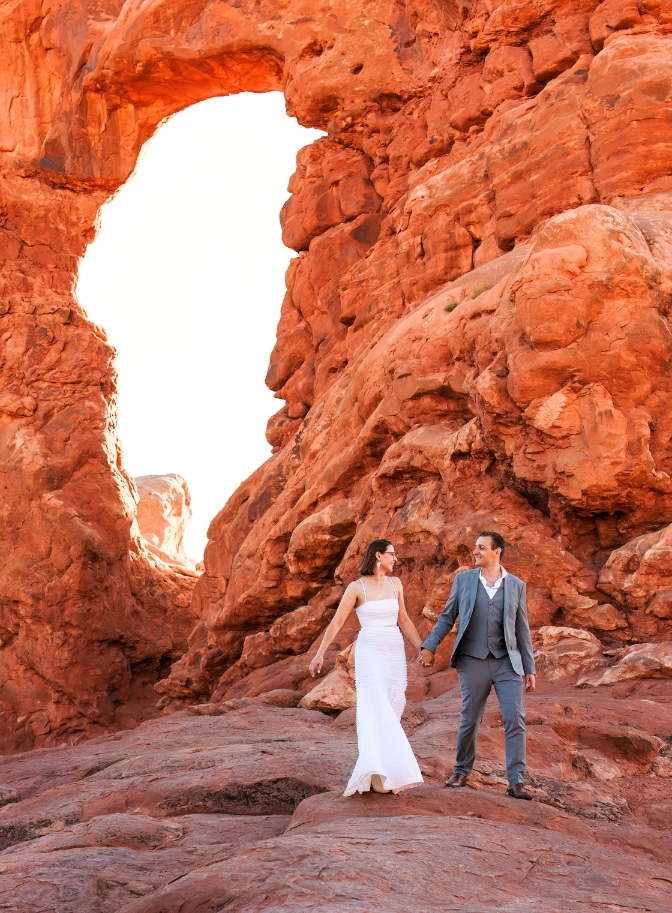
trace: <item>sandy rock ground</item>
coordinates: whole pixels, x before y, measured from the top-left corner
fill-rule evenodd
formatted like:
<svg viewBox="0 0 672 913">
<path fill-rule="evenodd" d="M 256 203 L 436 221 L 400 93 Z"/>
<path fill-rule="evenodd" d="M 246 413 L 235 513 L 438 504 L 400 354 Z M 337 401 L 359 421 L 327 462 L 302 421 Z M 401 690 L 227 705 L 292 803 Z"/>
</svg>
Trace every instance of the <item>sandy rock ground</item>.
<svg viewBox="0 0 672 913">
<path fill-rule="evenodd" d="M 629 682 L 580 690 L 549 682 L 527 700 L 529 786 L 536 797 L 529 803 L 506 798 L 502 725 L 496 701 L 491 697 L 480 734 L 478 762 L 467 789 L 448 791 L 442 785 L 453 764 L 460 696 L 455 682 L 438 698 L 408 705 L 403 720 L 426 780 L 422 787 L 396 796 L 363 795 L 344 800 L 342 792 L 357 754 L 353 709 L 334 716 L 298 708 L 280 708 L 258 698 L 221 703 L 214 715 L 180 712 L 76 746 L 36 750 L 0 761 L 0 893 L 0 908 L 23 913 L 141 913 L 308 910 L 347 911 L 538 911 L 669 910 L 672 893 L 672 690 L 668 681 Z"/>
</svg>

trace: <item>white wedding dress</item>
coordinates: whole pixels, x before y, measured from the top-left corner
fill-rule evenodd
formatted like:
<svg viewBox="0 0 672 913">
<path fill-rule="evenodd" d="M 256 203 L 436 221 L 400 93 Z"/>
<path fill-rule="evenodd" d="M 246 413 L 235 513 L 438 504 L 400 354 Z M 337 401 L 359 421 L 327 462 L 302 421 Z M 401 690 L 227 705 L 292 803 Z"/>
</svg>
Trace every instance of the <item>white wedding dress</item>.
<svg viewBox="0 0 672 913">
<path fill-rule="evenodd" d="M 406 661 L 402 634 L 398 626 L 399 605 L 394 584 L 390 579 L 390 586 L 394 592 L 394 597 L 365 602 L 356 609 L 361 628 L 355 647 L 356 718 L 359 754 L 357 762 L 343 796 L 370 791 L 373 776 L 378 775 L 385 791 L 396 792 L 422 784 L 423 780 L 418 764 L 400 722 L 405 703 L 407 676 Z M 360 579 L 365 599 L 367 599 L 364 582 Z"/>
</svg>

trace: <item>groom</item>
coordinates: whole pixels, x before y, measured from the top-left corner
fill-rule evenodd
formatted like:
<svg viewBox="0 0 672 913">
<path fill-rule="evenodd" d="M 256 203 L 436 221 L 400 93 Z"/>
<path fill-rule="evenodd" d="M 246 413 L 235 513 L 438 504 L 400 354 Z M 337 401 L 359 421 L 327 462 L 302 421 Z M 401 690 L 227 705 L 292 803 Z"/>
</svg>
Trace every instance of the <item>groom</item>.
<svg viewBox="0 0 672 913">
<path fill-rule="evenodd" d="M 506 794 L 515 798 L 530 800 L 533 796 L 523 786 L 526 757 L 526 735 L 523 690 L 535 690 L 535 666 L 526 606 L 526 584 L 505 570 L 499 562 L 507 546 L 499 533 L 486 531 L 479 534 L 473 553 L 475 569 L 457 575 L 448 600 L 431 633 L 422 645 L 419 660 L 424 667 L 433 665 L 435 650 L 459 618 L 459 626 L 450 664 L 457 669 L 462 697 L 462 712 L 457 741 L 455 771 L 446 783 L 447 787 L 465 787 L 475 761 L 477 733 L 484 713 L 487 698 L 493 684 L 499 701 L 505 733 L 506 765 L 509 784 Z"/>
</svg>

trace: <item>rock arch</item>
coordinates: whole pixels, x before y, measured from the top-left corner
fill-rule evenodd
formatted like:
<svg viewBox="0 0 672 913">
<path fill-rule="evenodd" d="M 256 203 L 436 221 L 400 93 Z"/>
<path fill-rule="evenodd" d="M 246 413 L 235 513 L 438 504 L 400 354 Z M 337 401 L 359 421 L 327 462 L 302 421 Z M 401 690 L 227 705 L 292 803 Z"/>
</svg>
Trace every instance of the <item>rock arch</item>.
<svg viewBox="0 0 672 913">
<path fill-rule="evenodd" d="M 329 612 L 336 582 L 351 573 L 364 539 L 387 530 L 405 556 L 411 600 L 432 612 L 439 604 L 474 530 L 497 523 L 512 540 L 511 563 L 529 578 L 534 623 L 573 618 L 620 642 L 664 635 L 667 617 L 624 599 L 609 613 L 592 611 L 612 598 L 598 574 L 612 549 L 671 520 L 668 302 L 672 244 L 670 238 L 669 13 L 655 0 L 641 0 L 624 14 L 614 0 L 532 4 L 396 0 L 271 3 L 264 0 L 100 0 L 90 3 L 14 0 L 0 12 L 3 61 L 0 148 L 0 340 L 0 469 L 3 484 L 0 649 L 5 749 L 56 743 L 133 721 L 128 702 L 143 676 L 150 681 L 190 646 L 161 687 L 168 702 L 226 693 L 256 673 L 244 638 L 269 636 L 274 621 L 304 607 L 304 631 Z M 137 537 L 133 487 L 123 470 L 116 441 L 114 356 L 101 331 L 86 320 L 71 293 L 78 260 L 95 233 L 98 210 L 131 173 L 142 145 L 166 116 L 211 95 L 280 89 L 301 124 L 324 128 L 329 136 L 301 152 L 282 219 L 287 244 L 301 253 L 291 266 L 268 381 L 286 404 L 268 426 L 276 455 L 244 484 L 212 523 L 204 576 L 190 601 L 191 585 L 150 559 Z M 287 650 L 268 647 L 266 658 L 286 663 Z"/>
</svg>

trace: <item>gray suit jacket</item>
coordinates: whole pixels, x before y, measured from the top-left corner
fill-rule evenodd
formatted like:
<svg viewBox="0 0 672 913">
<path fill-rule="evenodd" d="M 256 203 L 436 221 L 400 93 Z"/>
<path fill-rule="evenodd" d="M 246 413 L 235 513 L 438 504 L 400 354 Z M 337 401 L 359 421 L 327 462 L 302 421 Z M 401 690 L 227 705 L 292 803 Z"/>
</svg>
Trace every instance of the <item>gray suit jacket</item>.
<svg viewBox="0 0 672 913">
<path fill-rule="evenodd" d="M 509 573 L 504 579 L 502 585 L 504 589 L 504 633 L 507 650 L 514 670 L 521 675 L 535 672 L 535 664 L 526 604 L 526 583 Z M 460 644 L 473 613 L 479 581 L 480 570 L 476 568 L 459 574 L 455 578 L 449 598 L 430 635 L 421 647 L 435 652 L 438 646 L 454 625 L 456 618 L 459 618 L 458 632 L 451 658 L 451 666 L 456 666 L 460 650 Z"/>
</svg>

